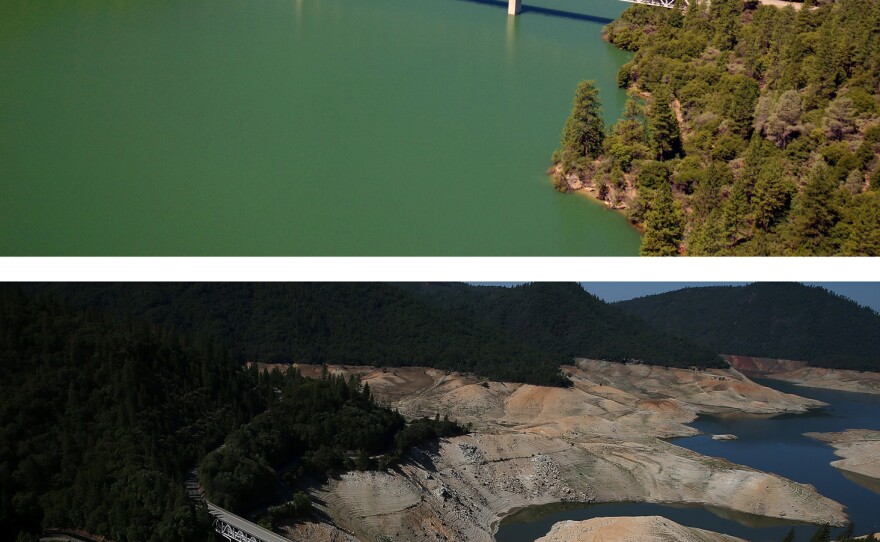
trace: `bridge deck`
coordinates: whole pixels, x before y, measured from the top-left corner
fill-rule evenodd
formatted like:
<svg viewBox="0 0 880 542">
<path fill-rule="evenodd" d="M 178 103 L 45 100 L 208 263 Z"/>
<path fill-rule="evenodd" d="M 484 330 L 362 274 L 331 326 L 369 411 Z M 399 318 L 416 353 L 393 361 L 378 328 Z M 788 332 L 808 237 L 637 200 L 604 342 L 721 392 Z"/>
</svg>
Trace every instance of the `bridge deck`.
<svg viewBox="0 0 880 542">
<path fill-rule="evenodd" d="M 266 542 L 290 542 L 290 540 L 282 537 L 228 511 L 206 501 L 209 513 L 216 518 L 239 530 L 244 532 L 254 537 L 259 541 Z"/>
<path fill-rule="evenodd" d="M 642 4 L 655 6 L 667 8 L 675 8 L 675 0 L 620 0 L 624 2 Z M 684 5 L 687 6 L 688 4 L 687 0 L 685 0 Z"/>
</svg>

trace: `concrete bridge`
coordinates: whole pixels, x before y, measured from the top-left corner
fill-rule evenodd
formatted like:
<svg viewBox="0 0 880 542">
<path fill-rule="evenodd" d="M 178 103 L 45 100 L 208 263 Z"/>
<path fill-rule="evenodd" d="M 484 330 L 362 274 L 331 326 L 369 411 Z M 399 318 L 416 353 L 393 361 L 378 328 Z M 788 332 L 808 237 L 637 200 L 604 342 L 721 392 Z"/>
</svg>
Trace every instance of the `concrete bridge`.
<svg viewBox="0 0 880 542">
<path fill-rule="evenodd" d="M 649 5 L 667 8 L 675 8 L 675 0 L 620 0 L 625 2 Z M 522 12 L 522 0 L 508 0 L 508 15 L 516 15 Z M 688 0 L 684 0 L 683 5 L 688 6 Z"/>
</svg>

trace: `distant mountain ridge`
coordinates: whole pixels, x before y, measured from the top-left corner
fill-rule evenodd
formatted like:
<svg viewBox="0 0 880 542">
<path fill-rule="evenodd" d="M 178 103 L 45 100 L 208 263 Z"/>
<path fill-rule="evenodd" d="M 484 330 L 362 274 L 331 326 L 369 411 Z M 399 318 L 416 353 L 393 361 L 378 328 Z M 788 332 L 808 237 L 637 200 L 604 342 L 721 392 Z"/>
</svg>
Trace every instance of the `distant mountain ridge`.
<svg viewBox="0 0 880 542">
<path fill-rule="evenodd" d="M 95 283 L 72 284 L 55 283 L 31 287 L 34 293 L 48 294 L 77 307 L 109 312 L 118 316 L 142 319 L 187 333 L 220 339 L 238 361 L 292 362 L 398 366 L 421 365 L 450 370 L 470 371 L 493 379 L 549 385 L 566 384 L 559 367 L 567 361 L 564 356 L 539 351 L 499 331 L 475 322 L 464 322 L 439 311 L 397 287 L 382 283 Z"/>
<path fill-rule="evenodd" d="M 220 339 L 238 360 L 398 366 L 417 365 L 472 372 L 494 379 L 549 385 L 566 385 L 559 368 L 576 356 L 612 361 L 637 361 L 657 365 L 684 366 L 725 366 L 718 355 L 685 339 L 676 339 L 644 328 L 648 325 L 589 294 L 576 283 L 531 284 L 515 288 L 498 288 L 463 284 L 309 283 L 188 283 L 56 284 L 25 285 L 31 295 L 50 295 L 72 305 L 167 326 L 185 333 Z"/>
<path fill-rule="evenodd" d="M 682 335 L 724 354 L 804 361 L 817 367 L 858 370 L 880 371 L 880 314 L 849 299 L 815 286 L 807 286 L 797 283 L 757 283 L 746 286 L 695 287 L 614 303 L 618 307 L 668 333 Z"/>
<path fill-rule="evenodd" d="M 585 290 L 578 283 L 533 283 L 510 287 L 492 286 L 478 286 L 456 283 L 407 283 L 400 286 L 433 305 L 461 318 L 474 320 L 501 330 L 537 349 L 570 357 L 581 357 L 620 362 L 636 361 L 652 365 L 722 367 L 727 366 L 720 357 L 709 349 L 679 335 L 660 332 L 645 322 L 603 301 Z"/>
</svg>

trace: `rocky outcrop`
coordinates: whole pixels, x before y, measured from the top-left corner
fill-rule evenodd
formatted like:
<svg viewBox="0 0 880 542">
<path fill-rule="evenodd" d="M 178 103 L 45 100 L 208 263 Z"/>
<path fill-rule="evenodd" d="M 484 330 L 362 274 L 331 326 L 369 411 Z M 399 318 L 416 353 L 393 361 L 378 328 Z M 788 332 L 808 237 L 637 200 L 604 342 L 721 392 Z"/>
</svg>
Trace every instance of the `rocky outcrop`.
<svg viewBox="0 0 880 542">
<path fill-rule="evenodd" d="M 618 542 L 667 542 L 671 540 L 679 542 L 744 542 L 742 539 L 705 530 L 686 527 L 659 516 L 646 516 L 642 517 L 620 517 L 598 518 L 582 521 L 564 521 L 556 523 L 548 534 L 540 538 L 535 542 L 604 542 L 612 540 Z"/>
</svg>

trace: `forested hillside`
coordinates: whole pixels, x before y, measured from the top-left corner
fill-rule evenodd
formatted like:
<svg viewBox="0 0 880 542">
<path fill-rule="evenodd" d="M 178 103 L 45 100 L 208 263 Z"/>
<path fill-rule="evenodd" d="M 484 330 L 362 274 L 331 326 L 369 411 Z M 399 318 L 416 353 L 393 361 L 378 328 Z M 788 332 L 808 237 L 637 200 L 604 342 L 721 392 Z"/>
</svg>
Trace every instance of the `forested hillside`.
<svg viewBox="0 0 880 542">
<path fill-rule="evenodd" d="M 441 313 L 393 285 L 361 283 L 200 283 L 184 284 L 152 283 L 148 284 L 60 284 L 44 285 L 38 289 L 81 307 L 108 310 L 120 315 L 130 315 L 186 332 L 221 340 L 239 361 L 293 362 L 396 366 L 420 365 L 452 370 L 471 371 L 494 379 L 552 385 L 563 384 L 558 366 L 566 361 L 566 357 L 540 352 L 503 333 L 471 321 L 465 322 Z"/>
<path fill-rule="evenodd" d="M 643 255 L 880 255 L 880 16 L 880 4 L 873 0 L 805 1 L 802 9 L 770 7 L 753 0 L 693 0 L 685 11 L 634 5 L 606 28 L 606 38 L 618 47 L 636 52 L 634 59 L 620 69 L 617 82 L 631 94 L 622 118 L 607 134 L 590 128 L 597 117 L 596 94 L 587 83 L 578 89 L 574 108 L 564 131 L 561 152 L 557 153 L 556 185 L 561 189 L 576 188 L 583 182 L 602 199 L 626 212 L 633 222 L 644 226 Z"/>
<path fill-rule="evenodd" d="M 120 542 L 214 540 L 208 515 L 196 508 L 183 489 L 185 476 L 198 462 L 209 495 L 240 513 L 283 496 L 283 484 L 296 489 L 300 475 L 322 476 L 343 470 L 385 467 L 402 458 L 408 447 L 436 437 L 459 434 L 464 430 L 451 421 L 417 420 L 406 425 L 400 415 L 374 403 L 367 387 L 327 375 L 319 380 L 304 379 L 295 371 L 257 374 L 255 365 L 247 371 L 212 340 L 191 340 L 173 330 L 107 314 L 74 311 L 42 297 L 28 299 L 15 285 L 0 287 L 0 466 L 0 527 L 6 540 L 35 541 L 43 528 L 78 529 Z M 270 509 L 267 522 L 307 510 L 308 502 L 301 493 L 286 505 Z M 381 460 L 372 460 L 367 454 L 381 454 Z"/>
<path fill-rule="evenodd" d="M 13 286 L 0 290 L 0 465 L 0 529 L 13 540 L 20 531 L 35 536 L 42 527 L 77 528 L 118 541 L 175 540 L 210 540 L 210 521 L 197 517 L 180 478 L 201 456 L 219 444 L 228 432 L 264 408 L 263 398 L 254 390 L 254 380 L 242 372 L 237 364 L 208 342 L 192 343 L 174 333 L 94 315 L 89 316 L 43 300 L 28 300 Z"/>
<path fill-rule="evenodd" d="M 756 283 L 745 287 L 712 287 L 692 288 L 620 302 L 617 306 L 669 333 L 683 335 L 708 346 L 718 353 L 805 361 L 817 367 L 880 371 L 880 315 L 847 299 L 817 287 L 810 287 L 795 283 Z"/>
<path fill-rule="evenodd" d="M 609 361 L 640 361 L 648 364 L 684 367 L 693 365 L 714 367 L 727 366 L 716 353 L 676 334 L 659 332 L 644 322 L 588 293 L 578 283 L 535 283 L 512 287 L 471 286 L 466 284 L 440 283 L 428 284 L 413 283 L 401 285 L 434 305 L 461 318 L 474 320 L 493 326 L 539 350 L 556 353 L 568 357 L 584 357 Z"/>
<path fill-rule="evenodd" d="M 310 480 L 320 480 L 332 474 L 348 470 L 384 469 L 402 459 L 405 452 L 412 446 L 432 439 L 463 434 L 465 429 L 450 420 L 428 419 L 415 420 L 407 425 L 401 414 L 376 405 L 367 386 L 362 387 L 356 379 L 324 374 L 320 380 L 302 377 L 297 371 L 288 371 L 283 375 L 276 370 L 263 378 L 266 390 L 275 394 L 267 410 L 229 435 L 224 446 L 208 454 L 199 466 L 199 477 L 211 501 L 225 508 L 242 513 L 258 504 L 276 501 L 277 495 L 292 491 Z M 303 494 L 299 502 L 307 501 Z"/>
</svg>

